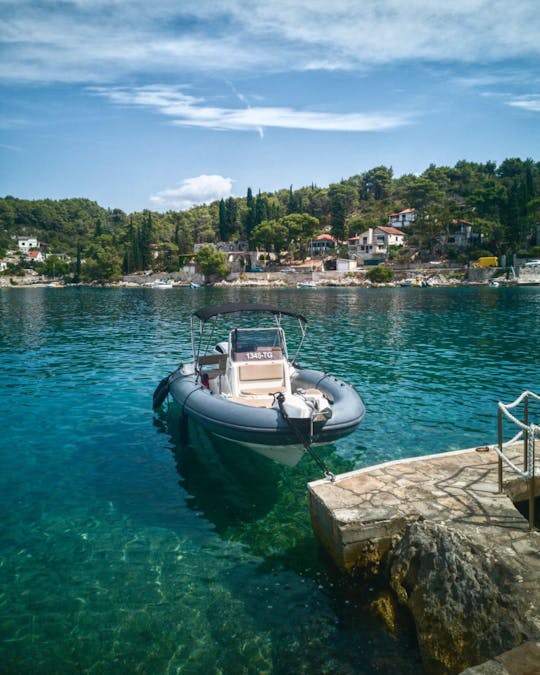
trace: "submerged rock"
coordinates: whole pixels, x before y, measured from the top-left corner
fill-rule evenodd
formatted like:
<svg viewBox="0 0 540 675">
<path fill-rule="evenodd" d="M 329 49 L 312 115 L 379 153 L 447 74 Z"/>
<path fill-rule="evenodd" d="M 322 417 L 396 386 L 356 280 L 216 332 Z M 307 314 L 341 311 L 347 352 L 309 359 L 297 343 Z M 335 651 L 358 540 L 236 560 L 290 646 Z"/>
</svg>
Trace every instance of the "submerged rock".
<svg viewBox="0 0 540 675">
<path fill-rule="evenodd" d="M 415 623 L 418 641 L 425 668 L 430 674 L 457 673 L 518 645 L 526 639 L 529 632 L 525 617 L 526 601 L 516 590 L 515 573 L 509 565 L 469 537 L 444 525 L 421 520 L 407 527 L 403 537 L 392 553 L 389 567 L 391 585 L 401 602 L 409 608 Z"/>
</svg>

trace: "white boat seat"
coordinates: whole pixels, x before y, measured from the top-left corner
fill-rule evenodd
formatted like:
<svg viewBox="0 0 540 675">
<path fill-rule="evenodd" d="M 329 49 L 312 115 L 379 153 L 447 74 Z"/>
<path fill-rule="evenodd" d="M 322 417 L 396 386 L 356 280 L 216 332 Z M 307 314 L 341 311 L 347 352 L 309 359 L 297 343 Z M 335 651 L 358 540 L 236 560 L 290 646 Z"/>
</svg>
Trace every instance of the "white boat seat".
<svg viewBox="0 0 540 675">
<path fill-rule="evenodd" d="M 271 362 L 244 363 L 239 365 L 238 373 L 239 377 L 239 393 L 246 395 L 263 395 L 286 391 L 285 382 L 283 361 L 269 361 Z"/>
<path fill-rule="evenodd" d="M 283 379 L 283 362 L 271 362 L 263 363 L 246 363 L 239 366 L 239 378 L 241 382 L 250 381 Z"/>
</svg>

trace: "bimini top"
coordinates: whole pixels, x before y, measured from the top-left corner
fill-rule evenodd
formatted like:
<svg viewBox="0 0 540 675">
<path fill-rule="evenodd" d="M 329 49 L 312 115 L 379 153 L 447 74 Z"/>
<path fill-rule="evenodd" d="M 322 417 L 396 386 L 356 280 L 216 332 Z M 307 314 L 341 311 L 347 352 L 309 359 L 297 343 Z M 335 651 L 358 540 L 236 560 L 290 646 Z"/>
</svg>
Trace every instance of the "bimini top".
<svg viewBox="0 0 540 675">
<path fill-rule="evenodd" d="M 265 312 L 277 315 L 286 315 L 291 316 L 307 324 L 307 319 L 301 314 L 287 310 L 283 310 L 267 304 L 259 303 L 229 303 L 227 304 L 215 305 L 204 307 L 193 312 L 192 315 L 197 317 L 203 322 L 208 321 L 211 317 L 223 314 L 227 314 L 237 312 Z"/>
</svg>

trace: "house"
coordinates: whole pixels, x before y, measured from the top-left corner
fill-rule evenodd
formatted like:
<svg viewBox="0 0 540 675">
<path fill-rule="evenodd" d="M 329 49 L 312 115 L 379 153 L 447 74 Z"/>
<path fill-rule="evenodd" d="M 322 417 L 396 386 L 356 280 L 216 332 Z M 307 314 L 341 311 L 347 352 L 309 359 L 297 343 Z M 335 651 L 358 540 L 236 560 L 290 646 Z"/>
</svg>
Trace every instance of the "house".
<svg viewBox="0 0 540 675">
<path fill-rule="evenodd" d="M 471 244 L 480 243 L 482 236 L 480 233 L 473 231 L 473 224 L 464 220 L 454 219 L 450 221 L 447 232 L 449 232 L 443 238 L 442 244 L 446 246 L 451 246 L 459 248 L 463 248 Z"/>
<path fill-rule="evenodd" d="M 314 239 L 311 240 L 308 246 L 308 252 L 313 257 L 324 257 L 335 250 L 337 240 L 329 234 L 324 233 L 319 235 Z"/>
<path fill-rule="evenodd" d="M 3 259 L 0 259 L 0 272 L 7 270 L 8 264 L 7 260 Z"/>
<path fill-rule="evenodd" d="M 40 250 L 32 249 L 26 253 L 26 259 L 31 262 L 42 262 L 45 260 L 44 256 Z"/>
<path fill-rule="evenodd" d="M 405 237 L 404 233 L 400 229 L 389 226 L 382 226 L 374 228 L 370 228 L 362 233 L 348 239 L 349 256 L 355 258 L 362 263 L 368 260 L 379 259 L 383 259 L 387 257 L 390 246 L 403 246 Z"/>
<path fill-rule="evenodd" d="M 416 210 L 413 208 L 408 208 L 396 213 L 390 214 L 388 222 L 389 226 L 397 227 L 399 228 L 406 227 L 416 221 Z"/>
<path fill-rule="evenodd" d="M 249 249 L 249 244 L 248 240 L 244 238 L 241 238 L 236 241 L 220 241 L 216 243 L 216 247 L 218 251 L 225 253 L 234 252 L 236 253 L 241 252 L 247 252 Z"/>
<path fill-rule="evenodd" d="M 36 237 L 18 237 L 17 240 L 18 247 L 20 252 L 24 255 L 28 254 L 31 249 L 40 249 L 40 244 Z"/>
<path fill-rule="evenodd" d="M 195 255 L 202 247 L 210 247 L 220 252 L 225 254 L 227 263 L 233 272 L 238 272 L 249 271 L 258 268 L 259 264 L 259 251 L 248 251 L 248 243 L 246 239 L 241 239 L 236 242 L 219 242 L 215 243 L 211 242 L 195 244 L 194 249 Z"/>
</svg>

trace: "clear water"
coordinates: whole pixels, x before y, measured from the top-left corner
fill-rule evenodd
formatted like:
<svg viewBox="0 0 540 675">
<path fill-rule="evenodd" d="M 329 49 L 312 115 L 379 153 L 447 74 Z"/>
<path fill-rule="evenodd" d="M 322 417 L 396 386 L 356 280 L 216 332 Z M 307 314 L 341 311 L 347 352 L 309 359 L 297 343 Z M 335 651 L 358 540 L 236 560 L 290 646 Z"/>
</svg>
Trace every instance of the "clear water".
<svg viewBox="0 0 540 675">
<path fill-rule="evenodd" d="M 394 458 L 467 447 L 496 441 L 496 401 L 513 401 L 524 389 L 539 391 L 540 288 L 259 290 L 251 289 L 5 289 L 0 291 L 1 436 L 0 509 L 0 664 L 4 673 L 291 673 L 421 673 L 417 651 L 405 636 L 392 636 L 368 607 L 378 591 L 340 578 L 321 551 L 310 529 L 306 482 L 321 476 L 308 456 L 293 470 L 252 456 L 239 458 L 233 447 L 211 441 L 201 429 L 191 428 L 188 442 L 180 437 L 174 407 L 156 417 L 151 410 L 152 393 L 160 379 L 191 353 L 187 318 L 194 308 L 216 302 L 254 300 L 275 303 L 307 314 L 312 335 L 301 362 L 311 366 L 319 362 L 355 384 L 365 400 L 368 415 L 356 434 L 322 449 L 323 458 L 336 473 Z"/>
</svg>

